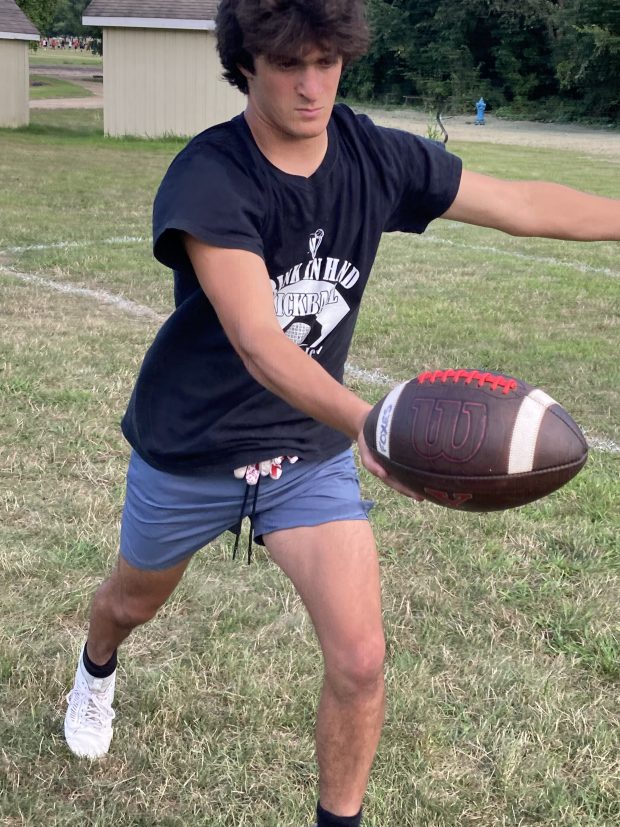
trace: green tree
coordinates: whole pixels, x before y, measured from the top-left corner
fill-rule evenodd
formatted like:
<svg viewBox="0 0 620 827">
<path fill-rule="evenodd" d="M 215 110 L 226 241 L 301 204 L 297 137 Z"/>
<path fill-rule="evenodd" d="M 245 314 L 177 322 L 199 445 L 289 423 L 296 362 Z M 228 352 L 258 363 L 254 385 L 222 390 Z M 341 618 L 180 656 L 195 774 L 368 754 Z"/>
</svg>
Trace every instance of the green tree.
<svg viewBox="0 0 620 827">
<path fill-rule="evenodd" d="M 17 4 L 24 12 L 38 29 L 41 34 L 48 34 L 56 11 L 58 0 L 16 0 Z"/>
<path fill-rule="evenodd" d="M 400 2 L 384 2 L 384 0 L 367 0 L 367 13 L 373 36 L 368 54 L 361 60 L 348 67 L 344 75 L 341 88 L 344 94 L 350 94 L 359 99 L 371 99 L 391 95 L 401 101 L 401 95 L 411 92 L 405 81 L 407 66 L 406 59 L 407 45 L 410 34 L 409 28 L 404 24 Z"/>
<path fill-rule="evenodd" d="M 83 27 L 82 20 L 83 13 L 90 0 L 57 0 L 57 6 L 51 27 L 50 34 L 55 35 L 67 34 L 81 36 L 86 35 L 101 36 L 101 29 L 93 27 Z"/>
<path fill-rule="evenodd" d="M 374 37 L 370 53 L 360 64 L 351 68 L 345 78 L 345 89 L 360 97 L 377 97 L 393 88 L 406 95 L 417 95 L 430 107 L 448 102 L 460 109 L 470 107 L 480 94 L 493 99 L 495 104 L 515 100 L 530 100 L 557 91 L 557 81 L 553 65 L 554 30 L 551 22 L 556 9 L 555 0 L 522 0 L 517 4 L 510 0 L 368 0 L 368 13 Z"/>
<path fill-rule="evenodd" d="M 367 0 L 368 15 L 373 33 L 373 41 L 368 55 L 345 71 L 342 86 L 343 93 L 355 98 L 402 101 L 403 95 L 414 96 L 429 109 L 439 106 L 467 110 L 481 93 L 495 107 L 509 103 L 513 112 L 519 107 L 530 113 L 533 106 L 563 108 L 565 113 L 620 121 L 620 0 L 491 0 Z"/>
<path fill-rule="evenodd" d="M 620 6 L 617 0 L 566 0 L 557 19 L 556 69 L 561 88 L 568 99 L 581 106 L 583 115 L 606 118 L 616 122 L 620 122 L 620 84 L 618 80 L 620 73 Z"/>
</svg>

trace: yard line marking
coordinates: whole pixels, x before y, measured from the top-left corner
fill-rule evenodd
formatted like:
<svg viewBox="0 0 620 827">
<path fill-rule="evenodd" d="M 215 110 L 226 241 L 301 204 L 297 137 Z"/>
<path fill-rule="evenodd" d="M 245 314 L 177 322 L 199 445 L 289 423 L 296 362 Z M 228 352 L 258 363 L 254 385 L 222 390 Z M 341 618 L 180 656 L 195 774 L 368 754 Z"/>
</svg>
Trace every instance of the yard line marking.
<svg viewBox="0 0 620 827">
<path fill-rule="evenodd" d="M 345 368 L 350 376 L 355 379 L 366 382 L 369 384 L 381 387 L 393 387 L 398 384 L 400 380 L 395 380 L 380 371 L 372 371 L 362 368 L 358 368 L 346 362 Z"/>
<path fill-rule="evenodd" d="M 563 266 L 584 273 L 596 273 L 616 278 L 620 277 L 620 271 L 602 267 L 597 267 L 583 263 L 558 259 L 551 257 L 538 256 L 490 246 L 470 244 L 442 238 L 429 234 L 424 234 L 419 237 L 422 242 L 456 247 L 474 252 L 482 252 L 516 258 L 540 264 L 545 264 L 555 266 Z M 127 236 L 125 237 L 114 237 L 101 240 L 68 241 L 45 244 L 29 245 L 17 247 L 11 247 L 0 250 L 0 254 L 18 254 L 30 251 L 40 251 L 51 249 L 77 248 L 102 244 L 110 245 L 132 243 L 145 243 L 152 244 L 152 238 Z"/>
<path fill-rule="evenodd" d="M 151 238 L 126 236 L 127 237 L 114 237 L 107 239 L 99 239 L 76 241 L 66 241 L 51 243 L 9 247 L 4 249 L 0 250 L 0 254 L 18 254 L 30 251 L 40 251 L 52 249 L 71 249 L 96 245 L 97 244 L 104 244 L 111 245 L 129 243 L 151 242 Z"/>
<path fill-rule="evenodd" d="M 594 436 L 590 436 L 588 430 L 582 428 L 583 433 L 590 448 L 597 450 L 603 453 L 620 454 L 620 445 L 615 444 L 612 440 L 607 438 Z"/>
<path fill-rule="evenodd" d="M 127 299 L 121 295 L 113 294 L 103 290 L 97 290 L 86 288 L 42 278 L 42 277 L 32 274 L 23 273 L 8 267 L 0 266 L 0 272 L 6 273 L 20 280 L 38 285 L 58 292 L 91 298 L 101 303 L 112 305 L 134 316 L 145 317 L 161 323 L 165 320 L 166 316 L 157 312 L 150 308 Z"/>
<path fill-rule="evenodd" d="M 167 315 L 156 312 L 151 308 L 128 299 L 120 295 L 101 290 L 79 287 L 71 284 L 49 280 L 33 274 L 23 273 L 12 268 L 0 265 L 0 272 L 25 282 L 47 288 L 59 292 L 93 299 L 98 302 L 111 305 L 131 315 L 161 323 L 166 319 Z M 402 382 L 391 377 L 380 371 L 373 371 L 358 367 L 347 362 L 345 366 L 345 371 L 350 377 L 377 387 L 393 388 Z M 587 431 L 582 429 L 586 436 L 589 447 L 603 453 L 620 454 L 620 445 L 605 437 L 589 436 Z"/>
<path fill-rule="evenodd" d="M 476 252 L 483 252 L 517 258 L 536 263 L 567 267 L 583 273 L 598 273 L 616 278 L 620 277 L 620 272 L 609 268 L 601 267 L 596 267 L 578 262 L 561 260 L 551 257 L 543 257 L 489 246 L 469 244 L 441 238 L 431 235 L 421 235 L 421 240 L 428 243 L 451 246 Z"/>
</svg>

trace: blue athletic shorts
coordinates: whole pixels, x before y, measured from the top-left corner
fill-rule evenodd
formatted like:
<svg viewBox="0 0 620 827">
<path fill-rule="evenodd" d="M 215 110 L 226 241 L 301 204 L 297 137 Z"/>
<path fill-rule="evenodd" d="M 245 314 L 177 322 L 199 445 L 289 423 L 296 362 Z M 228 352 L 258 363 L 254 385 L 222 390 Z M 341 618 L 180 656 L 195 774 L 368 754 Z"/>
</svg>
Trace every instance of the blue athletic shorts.
<svg viewBox="0 0 620 827">
<path fill-rule="evenodd" d="M 234 530 L 243 516 L 249 516 L 253 509 L 254 487 L 250 487 L 242 516 L 241 511 L 246 491 L 246 482 L 235 478 L 232 471 L 217 471 L 188 475 L 171 474 L 152 468 L 133 450 L 128 468 L 126 497 L 121 526 L 120 553 L 129 564 L 140 569 L 159 570 L 173 566 L 193 554 L 227 530 Z M 253 519 L 254 532 L 258 543 L 263 534 L 300 526 L 312 526 L 339 520 L 365 520 L 373 503 L 361 498 L 358 478 L 351 449 L 329 459 L 316 462 L 300 460 L 293 465 L 284 460 L 280 480 L 261 477 Z"/>
</svg>

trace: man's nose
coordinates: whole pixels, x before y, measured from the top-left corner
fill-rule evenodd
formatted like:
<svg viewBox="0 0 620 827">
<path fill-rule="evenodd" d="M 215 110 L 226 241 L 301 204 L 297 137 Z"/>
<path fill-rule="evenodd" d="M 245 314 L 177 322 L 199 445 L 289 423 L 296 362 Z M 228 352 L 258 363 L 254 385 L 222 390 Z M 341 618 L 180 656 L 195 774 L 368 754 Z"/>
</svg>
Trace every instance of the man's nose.
<svg viewBox="0 0 620 827">
<path fill-rule="evenodd" d="M 320 71 L 314 67 L 305 67 L 302 71 L 298 80 L 297 89 L 298 93 L 310 100 L 316 99 L 320 94 L 322 86 L 322 80 Z"/>
</svg>

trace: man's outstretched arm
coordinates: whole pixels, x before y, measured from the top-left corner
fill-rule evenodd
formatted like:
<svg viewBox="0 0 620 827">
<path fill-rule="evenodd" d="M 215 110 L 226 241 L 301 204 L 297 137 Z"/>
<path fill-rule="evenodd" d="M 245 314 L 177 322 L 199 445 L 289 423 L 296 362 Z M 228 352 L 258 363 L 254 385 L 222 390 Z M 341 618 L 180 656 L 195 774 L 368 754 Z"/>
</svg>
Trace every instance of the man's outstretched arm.
<svg viewBox="0 0 620 827">
<path fill-rule="evenodd" d="M 463 170 L 460 187 L 454 202 L 441 217 L 466 223 L 493 228 L 515 236 L 533 236 L 580 241 L 620 240 L 620 200 L 593 195 L 563 185 L 541 181 L 507 181 Z"/>
</svg>

